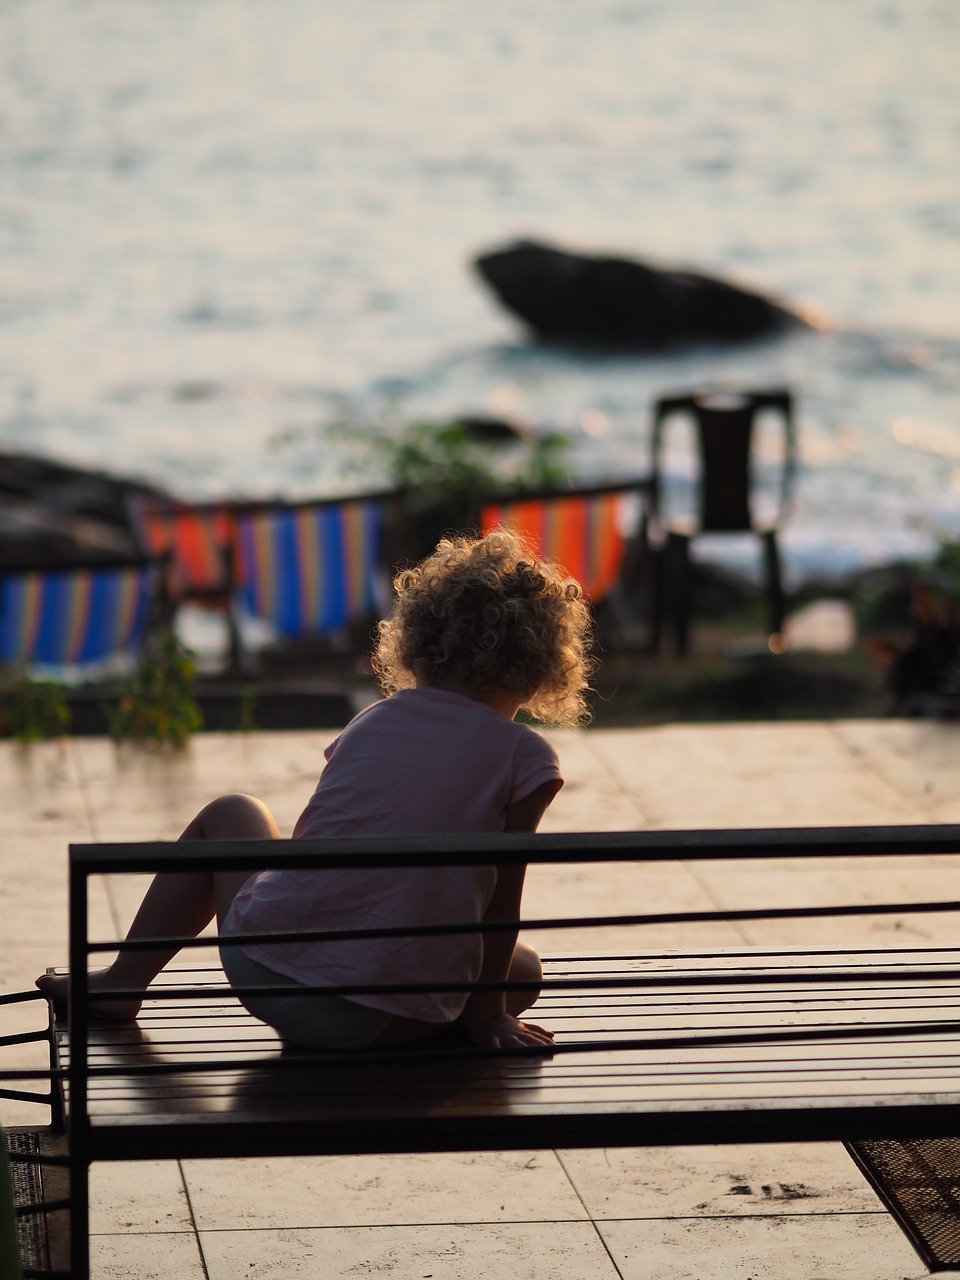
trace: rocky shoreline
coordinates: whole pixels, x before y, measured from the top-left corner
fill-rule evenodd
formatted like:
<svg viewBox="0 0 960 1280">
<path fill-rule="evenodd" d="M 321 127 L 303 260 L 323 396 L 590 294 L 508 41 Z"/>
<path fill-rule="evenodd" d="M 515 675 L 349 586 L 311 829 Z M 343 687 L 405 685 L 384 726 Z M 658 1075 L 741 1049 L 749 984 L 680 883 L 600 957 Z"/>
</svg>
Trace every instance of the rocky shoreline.
<svg viewBox="0 0 960 1280">
<path fill-rule="evenodd" d="M 104 472 L 87 470 L 40 457 L 0 452 L 0 567 L 34 567 L 125 560 L 140 554 L 129 513 L 129 502 L 134 493 L 160 493 L 156 488 Z"/>
</svg>

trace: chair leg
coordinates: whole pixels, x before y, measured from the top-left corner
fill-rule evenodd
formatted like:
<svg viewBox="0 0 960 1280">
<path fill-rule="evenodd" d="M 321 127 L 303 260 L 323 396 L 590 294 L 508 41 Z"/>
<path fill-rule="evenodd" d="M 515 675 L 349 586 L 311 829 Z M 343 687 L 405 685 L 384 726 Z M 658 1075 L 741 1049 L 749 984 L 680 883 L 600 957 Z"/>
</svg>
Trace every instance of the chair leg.
<svg viewBox="0 0 960 1280">
<path fill-rule="evenodd" d="M 673 617 L 676 654 L 680 656 L 687 655 L 689 644 L 689 599 L 690 591 L 689 548 L 690 540 L 687 536 L 670 532 L 666 547 L 666 590 L 669 597 L 669 608 Z"/>
<path fill-rule="evenodd" d="M 227 601 L 226 608 L 226 621 L 228 636 L 228 673 L 235 678 L 249 674 L 250 664 L 243 646 L 240 629 L 234 602 L 232 598 Z"/>
<path fill-rule="evenodd" d="M 764 552 L 770 615 L 770 633 L 776 634 L 782 631 L 785 617 L 785 603 L 782 582 L 781 563 L 775 530 L 768 530 L 763 533 Z"/>
<path fill-rule="evenodd" d="M 665 606 L 664 593 L 664 550 L 661 548 L 651 553 L 650 572 L 650 622 L 649 651 L 653 654 L 658 654 L 662 645 L 664 610 Z"/>
<path fill-rule="evenodd" d="M 649 627 L 642 651 L 654 655 L 659 653 L 662 641 L 664 610 L 664 546 L 655 544 L 650 535 L 648 522 L 645 517 L 637 543 L 625 565 L 622 573 L 623 583 L 633 618 L 646 617 Z"/>
</svg>

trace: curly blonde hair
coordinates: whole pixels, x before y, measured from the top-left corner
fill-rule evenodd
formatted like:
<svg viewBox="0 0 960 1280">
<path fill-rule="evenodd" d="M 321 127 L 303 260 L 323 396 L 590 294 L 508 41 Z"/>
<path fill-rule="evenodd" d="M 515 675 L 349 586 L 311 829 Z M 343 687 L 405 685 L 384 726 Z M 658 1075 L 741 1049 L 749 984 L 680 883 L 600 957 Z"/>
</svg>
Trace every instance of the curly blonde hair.
<svg viewBox="0 0 960 1280">
<path fill-rule="evenodd" d="M 580 585 L 549 561 L 540 559 L 521 536 L 501 529 L 481 537 L 445 536 L 432 554 L 415 566 L 397 573 L 393 583 L 396 596 L 391 617 L 379 623 L 372 665 L 387 696 L 405 687 L 454 681 L 482 693 L 505 692 L 517 695 L 525 712 L 545 723 L 573 727 L 589 719 L 585 698 L 595 663 L 588 655 L 592 637 L 592 619 Z"/>
</svg>

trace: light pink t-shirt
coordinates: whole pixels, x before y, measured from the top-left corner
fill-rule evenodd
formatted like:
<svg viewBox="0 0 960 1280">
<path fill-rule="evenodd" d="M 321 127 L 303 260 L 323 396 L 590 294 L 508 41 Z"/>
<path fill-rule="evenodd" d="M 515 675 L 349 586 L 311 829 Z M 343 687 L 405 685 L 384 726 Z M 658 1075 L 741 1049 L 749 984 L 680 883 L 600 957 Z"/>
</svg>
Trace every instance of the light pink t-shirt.
<svg viewBox="0 0 960 1280">
<path fill-rule="evenodd" d="M 548 741 L 534 730 L 460 694 L 425 687 L 400 691 L 362 711 L 325 751 L 327 766 L 293 834 L 313 838 L 503 832 L 507 808 L 544 784 L 561 782 L 556 753 Z M 266 870 L 251 878 L 238 893 L 223 930 L 230 933 L 307 929 L 337 929 L 424 924 L 474 923 L 483 917 L 495 886 L 495 868 L 484 867 L 300 870 Z M 483 960 L 480 934 L 444 938 L 376 939 L 251 946 L 242 949 L 270 969 L 304 983 L 355 984 L 386 982 L 475 981 Z M 463 993 L 358 994 L 351 999 L 395 1014 L 436 1022 L 452 1021 L 461 1013 L 466 997 Z"/>
</svg>

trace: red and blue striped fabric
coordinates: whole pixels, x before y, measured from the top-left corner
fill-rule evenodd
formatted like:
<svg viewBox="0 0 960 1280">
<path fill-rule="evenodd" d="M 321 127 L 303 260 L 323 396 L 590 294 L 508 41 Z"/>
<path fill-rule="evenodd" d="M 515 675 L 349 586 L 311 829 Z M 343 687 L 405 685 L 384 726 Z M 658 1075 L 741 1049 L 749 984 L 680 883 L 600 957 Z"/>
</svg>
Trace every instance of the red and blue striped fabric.
<svg viewBox="0 0 960 1280">
<path fill-rule="evenodd" d="M 0 578 L 0 662 L 58 666 L 96 662 L 119 653 L 136 652 L 145 635 L 157 581 L 157 566 L 106 566 L 7 571 Z"/>
<path fill-rule="evenodd" d="M 232 586 L 232 577 L 230 559 L 235 540 L 236 512 L 229 503 L 213 503 L 190 506 L 140 494 L 130 505 L 144 551 L 156 557 L 168 557 L 170 590 L 174 597 L 185 596 L 198 597 L 228 594 Z"/>
<path fill-rule="evenodd" d="M 343 500 L 253 511 L 237 518 L 240 598 L 251 615 L 270 621 L 282 636 L 325 635 L 376 612 L 379 576 L 381 570 L 384 515 L 382 499 L 354 498 Z"/>
<path fill-rule="evenodd" d="M 623 512 L 624 496 L 623 491 L 602 491 L 585 494 L 555 494 L 489 504 L 480 513 L 483 534 L 499 527 L 514 529 L 530 539 L 541 556 L 554 562 L 578 581 L 592 600 L 598 601 L 608 594 L 617 581 L 624 552 Z"/>
</svg>

